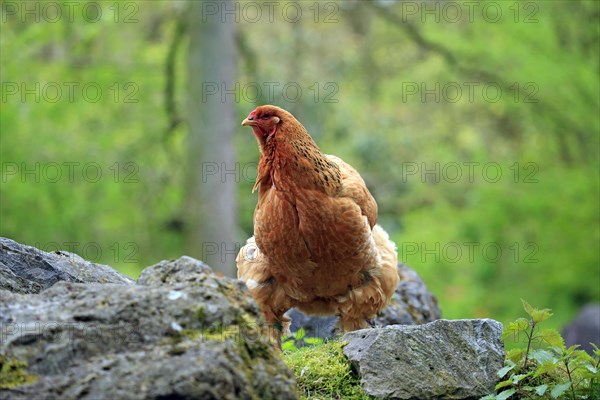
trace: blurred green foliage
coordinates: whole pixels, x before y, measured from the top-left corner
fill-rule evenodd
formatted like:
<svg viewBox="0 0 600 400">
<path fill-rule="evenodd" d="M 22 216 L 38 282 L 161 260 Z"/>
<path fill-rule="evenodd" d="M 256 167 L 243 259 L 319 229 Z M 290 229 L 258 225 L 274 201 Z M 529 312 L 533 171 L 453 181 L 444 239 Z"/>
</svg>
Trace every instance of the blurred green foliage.
<svg viewBox="0 0 600 400">
<path fill-rule="evenodd" d="M 510 2 L 480 2 L 470 15 L 466 3 L 451 2 L 463 12 L 459 20 L 441 3 L 427 3 L 431 13 L 424 13 L 422 2 L 318 2 L 298 2 L 304 16 L 292 24 L 280 12 L 290 2 L 282 1 L 273 13 L 274 22 L 241 17 L 237 26 L 239 84 L 236 105 L 240 121 L 257 103 L 270 102 L 288 109 L 302 121 L 324 151 L 341 156 L 360 171 L 380 205 L 380 221 L 398 245 L 401 260 L 416 269 L 439 298 L 445 318 L 490 317 L 506 322 L 519 314 L 518 297 L 551 307 L 558 315 L 548 324 L 557 327 L 570 320 L 580 305 L 600 299 L 599 158 L 599 3 L 594 1 Z M 168 97 L 166 65 L 179 20 L 186 15 L 186 2 L 100 2 L 102 14 L 82 13 L 88 1 L 77 2 L 72 20 L 64 16 L 55 21 L 19 14 L 27 2 L 2 2 L 1 68 L 2 98 L 0 117 L 2 171 L 0 235 L 49 250 L 58 247 L 113 266 L 135 277 L 145 265 L 183 254 L 182 238 L 186 124 L 177 124 L 173 130 L 166 105 L 168 98 L 185 121 L 187 37 L 174 54 L 174 97 Z M 250 195 L 258 153 L 254 137 L 242 127 L 235 144 L 239 162 L 239 219 L 241 228 L 250 235 L 256 194 Z M 253 83 L 278 83 L 272 99 L 264 89 L 257 98 L 246 91 Z M 295 101 L 280 90 L 287 82 L 299 85 L 303 94 Z"/>
</svg>

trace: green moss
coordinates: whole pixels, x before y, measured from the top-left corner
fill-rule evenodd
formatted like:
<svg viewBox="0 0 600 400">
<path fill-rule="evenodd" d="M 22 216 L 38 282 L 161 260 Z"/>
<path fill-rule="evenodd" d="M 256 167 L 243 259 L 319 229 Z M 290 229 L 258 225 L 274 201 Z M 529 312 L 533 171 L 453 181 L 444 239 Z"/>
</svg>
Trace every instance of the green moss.
<svg viewBox="0 0 600 400">
<path fill-rule="evenodd" d="M 204 341 L 223 342 L 232 350 L 232 354 L 237 353 L 241 359 L 240 367 L 248 382 L 254 382 L 255 370 L 264 371 L 274 375 L 278 373 L 278 361 L 272 348 L 260 335 L 256 320 L 250 313 L 241 312 L 235 315 L 233 324 L 225 326 L 219 321 L 210 326 L 199 329 L 188 328 L 180 330 L 171 339 L 171 345 L 170 354 L 182 354 L 194 342 Z M 263 399 L 267 400 L 276 398 L 271 392 L 271 388 L 267 385 L 252 388 L 251 396 L 253 400 Z"/>
<path fill-rule="evenodd" d="M 248 313 L 243 311 L 241 311 L 235 315 L 234 323 L 240 326 L 240 328 L 245 329 L 249 329 L 253 331 L 255 331 L 258 325 L 256 318 L 252 316 Z"/>
<path fill-rule="evenodd" d="M 27 373 L 26 369 L 28 365 L 25 361 L 13 360 L 0 356 L 0 389 L 8 389 L 15 388 L 22 385 L 36 382 L 39 377 Z"/>
<path fill-rule="evenodd" d="M 278 362 L 275 358 L 275 354 L 273 349 L 269 344 L 259 340 L 249 341 L 241 340 L 237 342 L 238 352 L 242 359 L 243 363 L 242 368 L 249 382 L 256 382 L 254 375 L 256 370 L 255 365 L 261 363 L 261 369 L 274 376 L 278 373 Z M 269 385 L 265 385 L 258 387 L 254 386 L 252 395 L 252 399 L 260 399 L 269 400 L 278 398 L 271 392 Z"/>
<path fill-rule="evenodd" d="M 206 313 L 205 309 L 203 305 L 201 305 L 196 311 L 196 317 L 198 320 L 203 322 L 206 317 Z"/>
<path fill-rule="evenodd" d="M 194 340 L 200 339 L 203 337 L 203 333 L 201 330 L 189 329 L 184 329 L 178 334 L 182 337 L 185 337 Z"/>
<path fill-rule="evenodd" d="M 214 329 L 211 328 L 207 329 L 183 329 L 179 334 L 181 338 L 188 338 L 194 340 L 223 342 L 228 338 L 222 329 Z"/>
<path fill-rule="evenodd" d="M 253 361 L 258 359 L 265 360 L 272 360 L 273 356 L 273 351 L 270 347 L 270 345 L 259 340 L 253 341 L 246 341 L 242 340 L 238 341 L 238 345 L 240 353 L 245 362 L 250 366 L 252 366 Z"/>
<path fill-rule="evenodd" d="M 301 395 L 301 399 L 320 399 L 324 398 L 358 400 L 373 399 L 365 393 L 360 384 L 360 377 L 353 371 L 350 363 L 342 352 L 343 344 L 339 341 L 331 341 L 320 345 L 304 347 L 297 349 L 283 352 L 282 357 L 285 363 L 293 370 L 296 377 L 298 389 Z"/>
<path fill-rule="evenodd" d="M 222 330 L 213 328 L 199 329 L 187 328 L 177 332 L 171 332 L 169 336 L 166 337 L 161 341 L 161 345 L 165 345 L 174 347 L 171 350 L 172 354 L 180 354 L 184 352 L 186 348 L 190 346 L 190 341 L 194 342 L 199 341 L 211 341 L 222 342 L 229 338 L 227 336 Z"/>
</svg>

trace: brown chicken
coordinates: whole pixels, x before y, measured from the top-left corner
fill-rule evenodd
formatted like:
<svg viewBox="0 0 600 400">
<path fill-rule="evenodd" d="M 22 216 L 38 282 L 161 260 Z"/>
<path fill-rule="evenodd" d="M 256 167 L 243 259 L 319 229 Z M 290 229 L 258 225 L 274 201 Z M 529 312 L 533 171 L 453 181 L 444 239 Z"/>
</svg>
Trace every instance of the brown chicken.
<svg viewBox="0 0 600 400">
<path fill-rule="evenodd" d="M 307 314 L 338 314 L 344 332 L 368 327 L 367 321 L 375 316 L 387 303 L 398 285 L 396 246 L 389 239 L 387 234 L 377 223 L 377 205 L 360 175 L 340 158 L 322 153 L 305 128 L 288 112 L 271 104 L 257 108 L 241 124 L 251 126 L 260 148 L 258 175 L 253 191 L 258 189 L 258 202 L 254 214 L 254 235 L 240 251 L 237 258 L 238 278 L 244 281 L 259 305 L 279 345 L 282 331 L 287 332 L 290 321 L 283 313 L 295 306 Z"/>
</svg>

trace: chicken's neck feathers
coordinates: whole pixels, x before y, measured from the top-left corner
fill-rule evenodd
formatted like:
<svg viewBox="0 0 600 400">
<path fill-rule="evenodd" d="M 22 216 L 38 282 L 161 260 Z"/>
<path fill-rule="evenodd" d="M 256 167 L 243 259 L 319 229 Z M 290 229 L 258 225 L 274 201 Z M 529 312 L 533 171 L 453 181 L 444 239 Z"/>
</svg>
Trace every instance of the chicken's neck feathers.
<svg viewBox="0 0 600 400">
<path fill-rule="evenodd" d="M 254 189 L 259 188 L 259 195 L 262 188 L 269 190 L 275 186 L 276 190 L 293 193 L 299 190 L 318 190 L 331 195 L 338 191 L 341 184 L 341 174 L 339 166 L 327 158 L 305 129 L 303 127 L 295 129 L 291 132 L 281 131 L 261 145 L 261 153 L 259 162 L 257 179 Z"/>
</svg>

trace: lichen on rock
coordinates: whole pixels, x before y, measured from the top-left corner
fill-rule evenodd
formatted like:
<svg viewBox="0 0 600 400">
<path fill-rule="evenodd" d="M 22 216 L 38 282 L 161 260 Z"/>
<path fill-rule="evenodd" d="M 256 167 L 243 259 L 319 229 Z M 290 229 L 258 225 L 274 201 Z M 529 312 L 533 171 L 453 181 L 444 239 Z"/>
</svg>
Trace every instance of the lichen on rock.
<svg viewBox="0 0 600 400">
<path fill-rule="evenodd" d="M 28 373 L 26 369 L 27 365 L 26 362 L 8 358 L 0 355 L 0 389 L 11 389 L 16 388 L 22 385 L 33 383 L 37 381 L 37 376 Z"/>
</svg>

